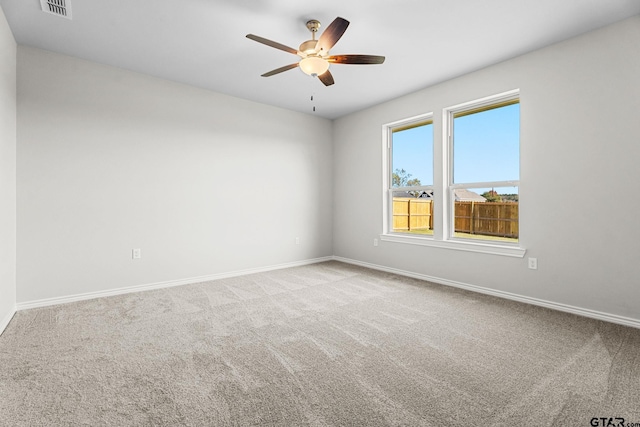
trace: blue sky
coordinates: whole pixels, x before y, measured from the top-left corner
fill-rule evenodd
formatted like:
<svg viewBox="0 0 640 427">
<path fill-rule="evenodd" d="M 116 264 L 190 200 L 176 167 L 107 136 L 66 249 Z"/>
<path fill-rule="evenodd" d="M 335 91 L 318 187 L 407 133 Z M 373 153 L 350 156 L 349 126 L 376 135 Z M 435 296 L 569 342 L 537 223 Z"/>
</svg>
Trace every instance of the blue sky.
<svg viewBox="0 0 640 427">
<path fill-rule="evenodd" d="M 464 183 L 513 180 L 519 180 L 519 103 L 461 117 L 454 119 L 454 183 Z M 393 133 L 393 170 L 403 169 L 420 180 L 423 185 L 433 185 L 433 124 Z M 508 192 L 516 192 L 513 188 Z"/>
<path fill-rule="evenodd" d="M 412 175 L 410 179 L 419 178 L 422 185 L 433 185 L 433 125 L 429 124 L 393 133 L 393 165 L 392 170 L 403 169 L 408 173 Z"/>
</svg>

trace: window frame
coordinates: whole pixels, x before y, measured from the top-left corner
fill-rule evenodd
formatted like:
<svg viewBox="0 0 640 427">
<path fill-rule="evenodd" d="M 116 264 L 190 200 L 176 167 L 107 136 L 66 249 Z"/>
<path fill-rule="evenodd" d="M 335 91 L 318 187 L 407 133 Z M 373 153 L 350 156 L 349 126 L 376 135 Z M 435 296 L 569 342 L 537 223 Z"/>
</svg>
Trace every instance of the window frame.
<svg viewBox="0 0 640 427">
<path fill-rule="evenodd" d="M 383 175 L 383 212 L 385 212 L 383 223 L 383 235 L 404 236 L 412 237 L 409 233 L 393 232 L 393 192 L 398 191 L 435 190 L 435 154 L 435 138 L 433 139 L 432 150 L 432 180 L 433 184 L 428 185 L 397 187 L 393 187 L 392 179 L 393 169 L 393 133 L 399 131 L 406 130 L 424 125 L 429 125 L 434 126 L 433 113 L 429 112 L 387 124 L 383 126 L 383 138 L 385 155 L 383 155 L 383 169 L 385 172 Z M 423 235 L 418 238 L 428 239 L 433 238 L 433 235 Z"/>
<path fill-rule="evenodd" d="M 505 92 L 443 108 L 440 123 L 436 120 L 437 116 L 432 112 L 426 113 L 384 124 L 382 128 L 383 156 L 382 162 L 383 176 L 382 184 L 383 224 L 382 232 L 379 237 L 383 241 L 441 248 L 521 258 L 525 256 L 526 250 L 521 245 L 521 239 L 516 243 L 476 239 L 468 239 L 454 236 L 454 208 L 452 203 L 455 199 L 453 193 L 455 188 L 474 188 L 516 186 L 520 194 L 520 181 L 499 181 L 488 183 L 453 183 L 453 117 L 457 113 L 511 101 L 516 99 L 521 103 L 520 90 L 515 89 Z M 433 185 L 392 188 L 393 159 L 392 146 L 393 131 L 406 127 L 418 126 L 429 122 L 432 124 L 434 133 L 433 144 Z M 393 191 L 423 190 L 424 189 L 433 190 L 434 196 L 433 223 L 433 235 L 417 235 L 393 231 Z M 438 126 L 441 127 L 441 142 L 438 147 Z"/>
<path fill-rule="evenodd" d="M 517 187 L 519 192 L 520 180 L 492 181 L 484 182 L 454 183 L 454 121 L 456 117 L 460 117 L 510 105 L 520 103 L 519 89 L 506 92 L 463 103 L 443 109 L 443 118 L 444 142 L 445 146 L 443 150 L 443 179 L 445 199 L 446 213 L 443 224 L 443 233 L 444 239 L 454 241 L 478 241 L 474 239 L 455 236 L 455 201 L 454 190 L 459 189 Z M 479 241 L 491 245 L 499 244 L 514 247 L 519 247 L 519 242 L 495 242 L 479 239 Z"/>
</svg>

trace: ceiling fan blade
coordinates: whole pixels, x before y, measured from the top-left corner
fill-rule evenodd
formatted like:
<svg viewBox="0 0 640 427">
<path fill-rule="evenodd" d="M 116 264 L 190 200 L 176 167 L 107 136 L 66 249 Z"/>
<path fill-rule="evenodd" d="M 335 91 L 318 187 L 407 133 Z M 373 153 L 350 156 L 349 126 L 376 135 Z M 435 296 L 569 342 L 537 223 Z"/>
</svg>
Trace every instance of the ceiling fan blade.
<svg viewBox="0 0 640 427">
<path fill-rule="evenodd" d="M 285 45 L 276 42 L 256 35 L 251 34 L 247 34 L 246 37 L 250 39 L 255 41 L 280 50 L 291 53 L 295 55 L 299 55 L 297 50 Z"/>
<path fill-rule="evenodd" d="M 348 54 L 346 55 L 333 55 L 326 58 L 327 61 L 331 63 L 346 64 L 358 64 L 362 65 L 373 64 L 382 64 L 385 60 L 385 56 L 370 55 Z"/>
<path fill-rule="evenodd" d="M 318 76 L 318 77 L 325 86 L 329 86 L 335 84 L 334 79 L 332 75 L 328 69 L 326 72 Z"/>
<path fill-rule="evenodd" d="M 267 77 L 287 71 L 291 69 L 296 68 L 298 67 L 298 63 L 293 63 L 295 64 L 290 64 L 273 70 L 268 72 L 261 75 L 263 77 Z"/>
<path fill-rule="evenodd" d="M 348 21 L 341 17 L 337 17 L 325 30 L 320 37 L 316 46 L 316 52 L 322 51 L 327 52 L 334 46 L 344 33 L 349 25 L 349 21 Z"/>
</svg>

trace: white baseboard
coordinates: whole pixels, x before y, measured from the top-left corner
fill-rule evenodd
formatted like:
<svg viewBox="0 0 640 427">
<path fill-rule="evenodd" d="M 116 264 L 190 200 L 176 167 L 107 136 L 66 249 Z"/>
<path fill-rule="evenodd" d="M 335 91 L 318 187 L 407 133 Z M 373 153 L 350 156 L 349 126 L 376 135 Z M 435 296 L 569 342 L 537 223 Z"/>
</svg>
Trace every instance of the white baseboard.
<svg viewBox="0 0 640 427">
<path fill-rule="evenodd" d="M 64 296 L 17 303 L 17 310 L 24 310 L 79 301 L 143 291 L 159 289 L 203 282 L 257 273 L 300 266 L 318 263 L 332 260 L 333 256 L 324 257 L 286 263 L 263 267 L 253 268 L 228 272 L 177 280 L 132 286 L 101 291 Z"/>
<path fill-rule="evenodd" d="M 61 304 L 97 298 L 171 287 L 204 282 L 214 280 L 312 264 L 333 260 L 346 263 L 414 278 L 453 287 L 543 307 L 640 329 L 640 320 L 559 303 L 464 283 L 413 272 L 336 256 L 329 256 L 281 264 L 202 276 L 184 279 L 140 285 L 101 291 L 17 303 L 16 308 L 0 322 L 0 335 L 11 320 L 16 311 Z"/>
<path fill-rule="evenodd" d="M 15 305 L 11 311 L 2 319 L 0 321 L 0 335 L 1 335 L 9 324 L 15 314 L 17 310 L 16 306 Z"/>
<path fill-rule="evenodd" d="M 454 281 L 384 266 L 336 256 L 333 256 L 333 260 L 391 273 L 423 280 L 435 283 L 458 288 L 511 300 L 548 308 L 587 317 L 636 328 L 640 328 L 640 320 L 573 306 L 521 295 Z"/>
</svg>

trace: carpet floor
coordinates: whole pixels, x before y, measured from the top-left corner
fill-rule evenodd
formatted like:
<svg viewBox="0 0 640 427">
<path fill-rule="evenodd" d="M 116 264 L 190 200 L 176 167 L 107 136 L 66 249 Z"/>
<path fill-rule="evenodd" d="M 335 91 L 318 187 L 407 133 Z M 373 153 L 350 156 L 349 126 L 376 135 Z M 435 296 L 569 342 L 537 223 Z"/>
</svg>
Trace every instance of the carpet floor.
<svg viewBox="0 0 640 427">
<path fill-rule="evenodd" d="M 640 423 L 640 330 L 336 262 L 329 262 L 159 290 L 122 295 L 18 312 L 0 338 L 0 426 L 157 426 L 591 426 L 591 418 L 624 418 L 626 423 Z"/>
</svg>

